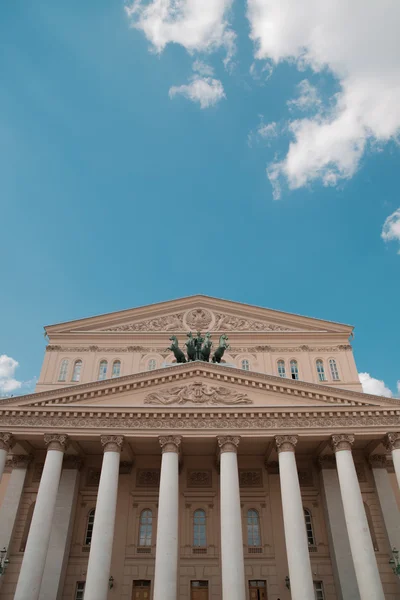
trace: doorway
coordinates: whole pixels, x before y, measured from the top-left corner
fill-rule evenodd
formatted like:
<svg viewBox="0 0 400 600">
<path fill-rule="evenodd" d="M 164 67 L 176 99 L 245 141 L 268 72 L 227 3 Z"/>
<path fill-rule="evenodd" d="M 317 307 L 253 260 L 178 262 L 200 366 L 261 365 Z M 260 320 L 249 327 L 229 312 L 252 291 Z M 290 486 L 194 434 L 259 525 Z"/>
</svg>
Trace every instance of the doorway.
<svg viewBox="0 0 400 600">
<path fill-rule="evenodd" d="M 208 600 L 208 581 L 191 581 L 191 600 Z"/>
<path fill-rule="evenodd" d="M 266 584 L 266 580 L 249 580 L 249 596 L 250 600 L 267 600 Z"/>
<path fill-rule="evenodd" d="M 147 580 L 138 580 L 133 582 L 132 600 L 150 600 L 150 592 L 151 582 Z"/>
</svg>

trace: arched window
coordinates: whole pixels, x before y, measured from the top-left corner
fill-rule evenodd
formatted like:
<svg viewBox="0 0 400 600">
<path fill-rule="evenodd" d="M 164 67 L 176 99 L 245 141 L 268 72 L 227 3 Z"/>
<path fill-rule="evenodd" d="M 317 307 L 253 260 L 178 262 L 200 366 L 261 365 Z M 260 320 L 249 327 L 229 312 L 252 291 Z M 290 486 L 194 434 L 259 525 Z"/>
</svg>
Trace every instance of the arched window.
<svg viewBox="0 0 400 600">
<path fill-rule="evenodd" d="M 310 510 L 309 510 L 305 508 L 304 510 L 304 514 L 306 529 L 308 544 L 310 546 L 314 546 L 315 544 L 315 540 L 313 528 L 312 516 Z"/>
<path fill-rule="evenodd" d="M 119 377 L 121 372 L 121 361 L 119 360 L 115 360 L 113 364 L 112 371 L 112 378 Z"/>
<path fill-rule="evenodd" d="M 243 370 L 249 371 L 250 366 L 249 361 L 248 359 L 243 359 L 241 362 L 241 366 Z"/>
<path fill-rule="evenodd" d="M 324 381 L 326 380 L 325 373 L 324 365 L 322 360 L 320 359 L 319 359 L 316 361 L 316 365 L 317 373 L 319 381 Z"/>
<path fill-rule="evenodd" d="M 73 382 L 78 382 L 80 379 L 82 367 L 82 360 L 76 360 L 74 364 L 72 379 Z"/>
<path fill-rule="evenodd" d="M 152 546 L 152 527 L 153 521 L 152 512 L 150 509 L 146 509 L 141 512 L 140 516 L 139 533 L 139 546 Z"/>
<path fill-rule="evenodd" d="M 371 514 L 369 506 L 364 502 L 364 507 L 367 520 L 370 533 L 371 539 L 373 545 L 374 551 L 379 551 L 379 548 L 377 542 L 374 528 Z"/>
<path fill-rule="evenodd" d="M 300 379 L 299 378 L 298 364 L 296 360 L 291 360 L 290 362 L 291 378 L 296 380 Z"/>
<path fill-rule="evenodd" d="M 248 546 L 261 546 L 260 529 L 260 525 L 259 516 L 258 512 L 254 509 L 250 509 L 247 513 L 247 542 Z"/>
<path fill-rule="evenodd" d="M 337 381 L 341 380 L 340 379 L 337 364 L 335 359 L 329 359 L 329 366 L 332 380 Z"/>
<path fill-rule="evenodd" d="M 23 534 L 21 541 L 20 548 L 20 552 L 24 552 L 25 550 L 26 545 L 30 529 L 32 519 L 35 506 L 35 502 L 33 502 L 29 507 L 27 513 Z"/>
<path fill-rule="evenodd" d="M 99 367 L 99 371 L 98 380 L 102 380 L 106 379 L 107 375 L 107 368 L 108 364 L 106 360 L 102 360 L 100 363 Z"/>
<path fill-rule="evenodd" d="M 286 377 L 285 363 L 284 360 L 279 360 L 277 364 L 278 368 L 278 375 L 281 377 Z"/>
<path fill-rule="evenodd" d="M 154 359 L 150 359 L 148 363 L 148 371 L 155 370 L 157 366 L 156 360 Z"/>
<path fill-rule="evenodd" d="M 92 538 L 93 529 L 95 517 L 95 509 L 93 508 L 89 513 L 87 519 L 84 545 L 86 546 L 90 546 Z"/>
<path fill-rule="evenodd" d="M 193 533 L 193 546 L 198 547 L 206 547 L 207 543 L 206 542 L 206 515 L 204 510 L 199 509 L 194 512 Z"/>
<path fill-rule="evenodd" d="M 58 381 L 66 381 L 67 376 L 68 366 L 69 362 L 68 359 L 63 359 L 60 366 L 59 376 Z"/>
</svg>

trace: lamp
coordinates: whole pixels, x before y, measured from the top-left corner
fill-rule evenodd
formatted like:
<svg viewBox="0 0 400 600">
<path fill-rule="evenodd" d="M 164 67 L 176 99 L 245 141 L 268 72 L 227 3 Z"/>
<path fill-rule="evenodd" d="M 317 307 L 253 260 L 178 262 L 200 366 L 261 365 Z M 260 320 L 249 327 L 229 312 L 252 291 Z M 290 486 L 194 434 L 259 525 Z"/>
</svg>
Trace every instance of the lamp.
<svg viewBox="0 0 400 600">
<path fill-rule="evenodd" d="M 400 578 L 400 569 L 399 554 L 399 550 L 397 550 L 394 546 L 392 550 L 393 557 L 389 560 L 389 564 L 391 565 L 393 572 L 396 575 Z"/>
<path fill-rule="evenodd" d="M 111 590 L 114 586 L 114 579 L 112 575 L 109 578 L 109 589 Z"/>
<path fill-rule="evenodd" d="M 290 579 L 288 575 L 285 578 L 285 586 L 288 588 L 286 589 L 290 589 Z"/>
<path fill-rule="evenodd" d="M 7 551 L 6 547 L 4 547 L 0 552 L 0 575 L 2 575 L 7 567 L 9 563 L 9 559 L 7 557 L 6 559 Z"/>
</svg>

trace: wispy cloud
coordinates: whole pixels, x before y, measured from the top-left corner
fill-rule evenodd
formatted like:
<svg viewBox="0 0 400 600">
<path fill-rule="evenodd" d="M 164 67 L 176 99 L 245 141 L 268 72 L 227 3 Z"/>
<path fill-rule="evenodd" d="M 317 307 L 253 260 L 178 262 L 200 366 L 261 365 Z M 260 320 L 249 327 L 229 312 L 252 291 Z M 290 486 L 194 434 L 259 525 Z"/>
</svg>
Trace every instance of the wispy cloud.
<svg viewBox="0 0 400 600">
<path fill-rule="evenodd" d="M 362 385 L 363 392 L 369 394 L 378 395 L 391 398 L 393 397 L 393 393 L 385 384 L 383 380 L 379 380 L 373 377 L 369 373 L 363 372 L 365 373 L 359 373 L 359 378 Z M 400 380 L 397 384 L 398 388 L 398 392 L 400 392 Z"/>
<path fill-rule="evenodd" d="M 201 61 L 197 60 L 193 65 L 194 75 L 190 78 L 189 83 L 178 86 L 172 86 L 169 91 L 170 98 L 181 95 L 194 102 L 198 103 L 202 109 L 208 108 L 215 105 L 221 100 L 226 97 L 223 86 L 220 80 L 216 79 L 212 76 L 214 72 L 213 68 Z"/>
<path fill-rule="evenodd" d="M 308 79 L 304 79 L 297 85 L 298 95 L 297 97 L 288 101 L 287 104 L 290 110 L 294 110 L 307 111 L 320 107 L 322 103 L 321 99 L 318 92 L 317 88 L 310 83 Z"/>
<path fill-rule="evenodd" d="M 400 208 L 397 208 L 385 221 L 382 231 L 381 236 L 385 242 L 396 241 L 400 242 Z M 400 248 L 398 252 L 400 255 Z"/>
</svg>

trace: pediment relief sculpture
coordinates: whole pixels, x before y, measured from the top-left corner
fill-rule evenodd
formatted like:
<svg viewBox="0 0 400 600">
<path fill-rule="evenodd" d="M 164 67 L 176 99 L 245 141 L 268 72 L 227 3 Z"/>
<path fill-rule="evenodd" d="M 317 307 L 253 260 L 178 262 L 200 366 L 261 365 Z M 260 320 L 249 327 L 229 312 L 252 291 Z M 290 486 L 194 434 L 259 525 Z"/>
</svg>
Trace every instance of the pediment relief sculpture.
<svg viewBox="0 0 400 600">
<path fill-rule="evenodd" d="M 283 326 L 264 321 L 218 312 L 213 312 L 207 309 L 199 308 L 186 311 L 139 321 L 108 327 L 102 330 L 107 332 L 176 331 L 205 330 L 212 331 L 272 331 L 300 331 L 296 328 Z"/>
<path fill-rule="evenodd" d="M 146 396 L 144 403 L 155 405 L 169 405 L 176 404 L 181 405 L 189 403 L 197 405 L 201 404 L 206 405 L 245 405 L 254 403 L 247 395 L 221 386 L 208 386 L 201 382 L 196 382 L 188 385 L 176 387 L 158 392 L 154 392 Z"/>
</svg>

